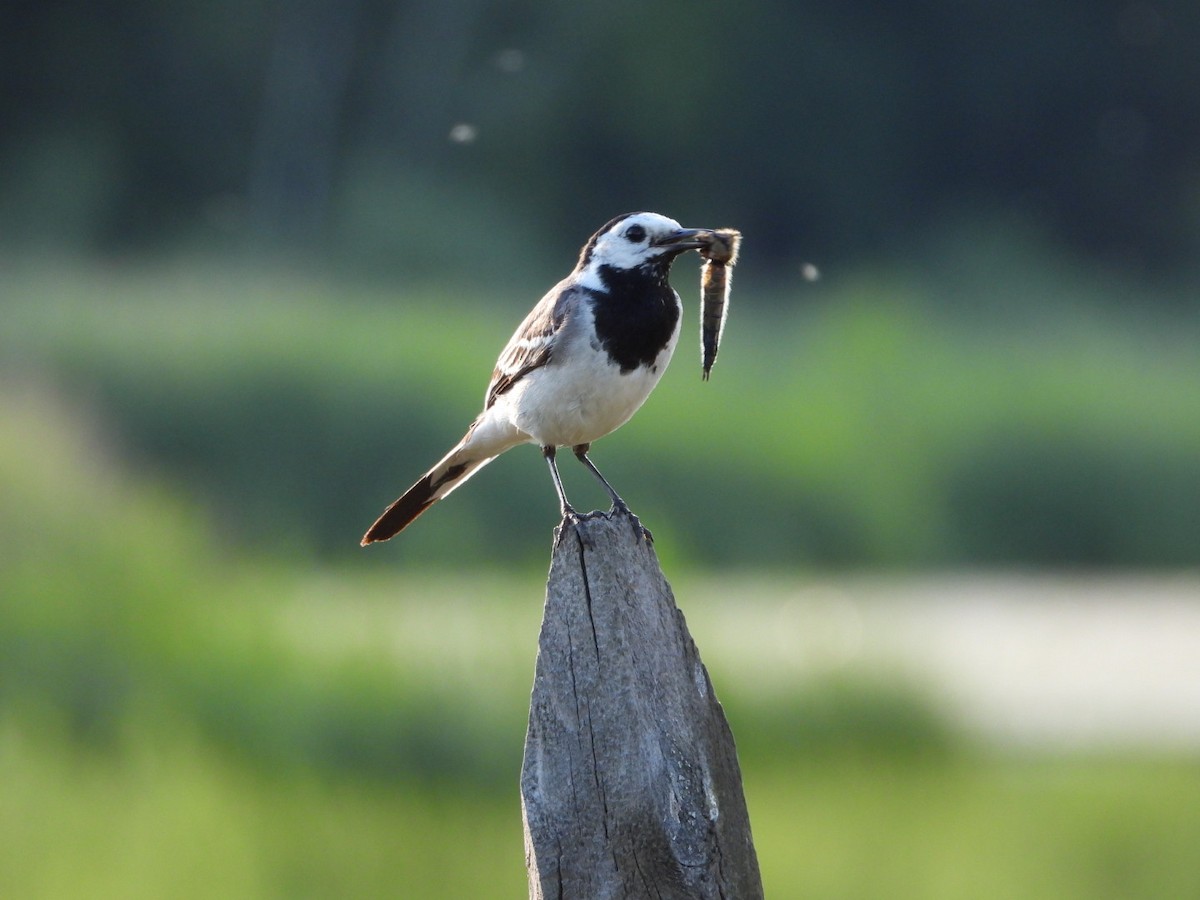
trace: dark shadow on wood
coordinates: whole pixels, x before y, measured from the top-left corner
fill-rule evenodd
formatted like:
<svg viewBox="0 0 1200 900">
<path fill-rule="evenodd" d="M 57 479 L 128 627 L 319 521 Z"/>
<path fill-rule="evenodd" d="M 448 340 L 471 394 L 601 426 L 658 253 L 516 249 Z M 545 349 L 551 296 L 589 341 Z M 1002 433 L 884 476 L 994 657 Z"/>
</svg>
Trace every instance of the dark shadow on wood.
<svg viewBox="0 0 1200 900">
<path fill-rule="evenodd" d="M 521 783 L 530 897 L 599 900 L 606 898 L 717 898 L 752 900 L 763 895 L 733 738 L 706 671 L 650 544 L 631 515 L 595 516 L 560 526 L 553 555 L 539 645 Z"/>
</svg>

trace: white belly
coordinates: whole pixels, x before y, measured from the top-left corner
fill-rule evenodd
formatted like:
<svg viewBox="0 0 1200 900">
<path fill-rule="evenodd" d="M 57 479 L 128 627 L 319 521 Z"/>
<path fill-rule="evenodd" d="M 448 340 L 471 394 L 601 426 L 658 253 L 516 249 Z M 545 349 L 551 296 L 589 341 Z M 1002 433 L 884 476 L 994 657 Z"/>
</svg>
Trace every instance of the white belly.
<svg viewBox="0 0 1200 900">
<path fill-rule="evenodd" d="M 651 367 L 640 367 L 623 374 L 603 349 L 597 350 L 581 340 L 572 350 L 570 366 L 558 360 L 527 375 L 509 394 L 511 422 L 540 445 L 571 446 L 589 443 L 613 431 L 622 425 L 639 409 L 662 376 L 672 356 L 679 334 L 678 324 L 670 341 Z"/>
</svg>

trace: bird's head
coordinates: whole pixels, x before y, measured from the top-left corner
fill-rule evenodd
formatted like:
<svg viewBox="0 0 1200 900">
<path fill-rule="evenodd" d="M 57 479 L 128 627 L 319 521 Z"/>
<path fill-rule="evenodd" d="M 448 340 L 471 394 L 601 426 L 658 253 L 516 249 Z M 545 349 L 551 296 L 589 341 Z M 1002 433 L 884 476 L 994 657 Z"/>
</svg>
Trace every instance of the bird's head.
<svg viewBox="0 0 1200 900">
<path fill-rule="evenodd" d="M 675 257 L 685 251 L 706 246 L 711 238 L 711 229 L 684 229 L 676 220 L 651 212 L 635 212 L 616 217 L 595 233 L 584 247 L 579 262 L 579 270 L 597 272 L 603 267 L 618 271 L 627 271 L 641 269 L 667 271 Z"/>
</svg>

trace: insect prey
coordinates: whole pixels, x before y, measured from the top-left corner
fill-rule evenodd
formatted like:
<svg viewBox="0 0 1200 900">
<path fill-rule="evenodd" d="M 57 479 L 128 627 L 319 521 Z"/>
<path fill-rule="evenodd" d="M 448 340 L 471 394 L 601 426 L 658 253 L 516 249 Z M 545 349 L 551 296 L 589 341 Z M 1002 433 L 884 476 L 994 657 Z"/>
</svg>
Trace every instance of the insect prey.
<svg viewBox="0 0 1200 900">
<path fill-rule="evenodd" d="M 702 378 L 707 381 L 717 355 L 727 315 L 732 272 L 732 267 L 736 262 L 741 236 L 738 231 L 731 229 L 712 230 L 708 245 L 698 250 L 705 261 L 702 268 L 701 279 L 702 296 L 701 317 Z"/>
</svg>

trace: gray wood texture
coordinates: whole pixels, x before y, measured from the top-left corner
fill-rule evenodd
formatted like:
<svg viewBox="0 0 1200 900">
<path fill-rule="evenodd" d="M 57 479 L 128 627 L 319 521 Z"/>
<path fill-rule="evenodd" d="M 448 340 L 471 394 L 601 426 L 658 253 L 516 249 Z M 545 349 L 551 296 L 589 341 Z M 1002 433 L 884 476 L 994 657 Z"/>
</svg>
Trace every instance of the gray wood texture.
<svg viewBox="0 0 1200 900">
<path fill-rule="evenodd" d="M 521 782 L 530 897 L 572 900 L 708 898 L 752 900 L 763 895 L 732 733 L 652 547 L 634 517 L 616 514 L 560 525 L 552 561 L 535 673 Z"/>
</svg>

